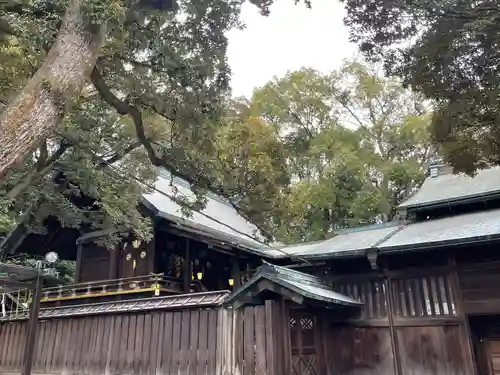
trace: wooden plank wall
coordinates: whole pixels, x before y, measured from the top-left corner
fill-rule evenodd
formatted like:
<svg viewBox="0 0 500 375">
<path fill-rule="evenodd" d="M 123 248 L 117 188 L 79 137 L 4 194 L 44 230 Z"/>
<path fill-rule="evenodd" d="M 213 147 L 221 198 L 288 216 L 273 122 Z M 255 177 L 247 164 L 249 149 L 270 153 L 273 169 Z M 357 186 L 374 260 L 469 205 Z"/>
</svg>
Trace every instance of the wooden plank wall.
<svg viewBox="0 0 500 375">
<path fill-rule="evenodd" d="M 328 375 L 474 375 L 474 368 L 467 323 L 462 305 L 458 279 L 456 271 L 448 271 L 432 275 L 407 272 L 403 275 L 376 278 L 371 280 L 350 280 L 337 282 L 337 288 L 342 292 L 361 299 L 365 302 L 365 309 L 359 318 L 346 322 L 333 321 L 331 317 L 323 314 L 324 326 L 322 340 Z"/>
<path fill-rule="evenodd" d="M 220 362 L 223 369 L 221 373 L 225 375 L 285 375 L 290 373 L 290 357 L 288 315 L 288 309 L 282 301 L 266 301 L 264 306 L 247 306 L 234 310 L 225 310 L 223 314 L 225 333 L 229 339 L 225 340 L 227 344 L 225 349 L 220 352 L 225 356 Z"/>
<path fill-rule="evenodd" d="M 106 315 L 72 318 L 46 320 L 40 322 L 33 371 L 38 374 L 173 374 L 207 375 L 216 374 L 218 338 L 219 309 L 197 309 L 195 310 L 161 311 L 136 314 Z M 19 373 L 21 368 L 26 322 L 0 323 L 0 373 Z"/>
<path fill-rule="evenodd" d="M 40 374 L 172 375 L 288 375 L 290 352 L 285 340 L 289 335 L 288 321 L 285 317 L 288 311 L 283 302 L 267 301 L 264 306 L 244 307 L 236 311 L 220 308 L 152 312 L 53 319 L 40 321 L 33 369 L 33 373 Z M 0 323 L 0 374 L 11 373 L 20 373 L 27 322 Z"/>
<path fill-rule="evenodd" d="M 458 272 L 458 276 L 462 293 L 464 311 L 469 314 L 500 314 L 500 262 L 496 261 L 476 264 L 470 264 L 459 267 Z"/>
</svg>

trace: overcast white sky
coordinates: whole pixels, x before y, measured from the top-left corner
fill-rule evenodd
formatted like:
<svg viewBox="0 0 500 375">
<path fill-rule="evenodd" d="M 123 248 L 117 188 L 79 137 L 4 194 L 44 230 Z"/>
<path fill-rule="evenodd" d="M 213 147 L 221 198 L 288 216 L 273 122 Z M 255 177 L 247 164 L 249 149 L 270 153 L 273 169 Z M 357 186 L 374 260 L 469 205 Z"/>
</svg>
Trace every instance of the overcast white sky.
<svg viewBox="0 0 500 375">
<path fill-rule="evenodd" d="M 229 33 L 229 44 L 228 57 L 232 72 L 232 87 L 234 96 L 244 95 L 248 97 L 252 94 L 254 88 L 261 86 L 275 76 L 282 76 L 289 70 L 295 70 L 304 67 L 311 67 L 321 71 L 328 72 L 340 66 L 343 59 L 353 57 L 356 52 L 356 46 L 348 42 L 348 30 L 343 24 L 344 9 L 342 4 L 335 0 L 314 0 L 310 11 L 302 4 L 294 5 L 294 0 L 276 0 L 268 17 L 261 16 L 254 5 L 246 3 L 243 9 L 242 18 L 247 27 L 242 31 L 234 30 Z"/>
</svg>

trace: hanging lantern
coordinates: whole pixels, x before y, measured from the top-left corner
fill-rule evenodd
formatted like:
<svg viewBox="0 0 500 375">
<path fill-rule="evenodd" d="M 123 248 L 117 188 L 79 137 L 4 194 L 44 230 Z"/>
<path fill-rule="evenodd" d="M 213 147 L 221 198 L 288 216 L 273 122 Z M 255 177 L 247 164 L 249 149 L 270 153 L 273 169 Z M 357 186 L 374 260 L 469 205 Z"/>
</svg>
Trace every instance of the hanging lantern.
<svg viewBox="0 0 500 375">
<path fill-rule="evenodd" d="M 132 244 L 133 248 L 137 249 L 141 245 L 141 241 L 137 239 L 133 241 Z"/>
<path fill-rule="evenodd" d="M 230 278 L 228 281 L 229 285 L 232 286 L 234 285 L 234 279 Z"/>
<path fill-rule="evenodd" d="M 197 278 L 198 280 L 202 280 L 203 276 L 203 273 L 202 272 L 198 272 L 197 274 Z"/>
</svg>

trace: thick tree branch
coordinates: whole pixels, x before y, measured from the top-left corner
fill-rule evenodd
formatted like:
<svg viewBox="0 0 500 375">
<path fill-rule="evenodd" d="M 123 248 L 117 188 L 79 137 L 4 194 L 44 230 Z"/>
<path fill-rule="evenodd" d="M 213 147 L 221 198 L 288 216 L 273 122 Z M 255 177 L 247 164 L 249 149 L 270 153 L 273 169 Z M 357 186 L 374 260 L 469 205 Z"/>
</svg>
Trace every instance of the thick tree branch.
<svg viewBox="0 0 500 375">
<path fill-rule="evenodd" d="M 162 166 L 164 163 L 156 154 L 152 145 L 149 141 L 145 133 L 145 130 L 141 112 L 134 106 L 118 98 L 108 87 L 97 68 L 95 66 L 90 76 L 92 82 L 103 100 L 114 108 L 120 115 L 129 115 L 133 120 L 138 140 L 146 150 L 149 159 L 154 166 Z"/>
<path fill-rule="evenodd" d="M 74 98 L 78 96 L 95 63 L 104 41 L 105 35 L 105 25 L 89 25 L 82 14 L 81 6 L 83 0 L 70 0 L 65 13 L 60 30 L 42 65 L 28 83 L 2 113 L 0 119 L 0 180 L 56 127 L 65 114 Z"/>
<path fill-rule="evenodd" d="M 171 174 L 184 180 L 192 185 L 208 189 L 227 198 L 227 194 L 222 187 L 214 186 L 213 181 L 202 176 L 193 177 L 180 171 L 178 167 L 172 163 L 168 161 L 166 157 L 159 158 L 154 150 L 153 145 L 156 142 L 151 142 L 146 135 L 142 115 L 138 108 L 118 98 L 110 89 L 104 81 L 96 66 L 90 76 L 92 82 L 104 101 L 113 107 L 120 115 L 129 115 L 134 122 L 137 138 L 146 150 L 150 161 L 154 166 L 166 168 Z M 240 207 L 229 200 L 230 204 L 241 214 L 248 220 L 246 213 Z M 156 112 L 166 118 L 157 108 L 150 107 Z M 262 228 L 258 228 L 267 236 L 269 236 Z"/>
</svg>

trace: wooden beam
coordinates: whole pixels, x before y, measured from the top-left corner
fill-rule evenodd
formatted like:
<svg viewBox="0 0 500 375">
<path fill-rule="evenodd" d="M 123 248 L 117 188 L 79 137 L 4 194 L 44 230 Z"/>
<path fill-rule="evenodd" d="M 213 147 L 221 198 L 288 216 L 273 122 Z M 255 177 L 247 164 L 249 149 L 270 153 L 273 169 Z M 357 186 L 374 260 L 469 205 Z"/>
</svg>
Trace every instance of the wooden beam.
<svg viewBox="0 0 500 375">
<path fill-rule="evenodd" d="M 454 254 L 450 254 L 449 262 L 454 270 L 451 273 L 451 280 L 452 291 L 455 301 L 455 306 L 458 317 L 462 318 L 462 323 L 463 327 L 462 332 L 465 337 L 465 342 L 466 358 L 468 357 L 470 359 L 469 364 L 470 368 L 468 369 L 473 375 L 477 375 L 477 365 L 476 367 L 477 359 L 474 351 L 471 332 L 467 315 L 464 312 L 464 302 L 460 282 L 456 261 Z"/>
<path fill-rule="evenodd" d="M 118 268 L 119 260 L 121 249 L 121 242 L 114 247 L 114 248 L 110 250 L 110 254 L 109 273 L 109 278 L 110 280 L 117 279 L 118 277 Z"/>
<path fill-rule="evenodd" d="M 233 289 L 235 290 L 239 288 L 241 283 L 240 263 L 238 258 L 232 257 L 231 260 L 231 267 L 232 265 L 231 274 L 231 278 L 233 279 L 234 283 Z"/>
<path fill-rule="evenodd" d="M 394 309 L 393 292 L 392 281 L 389 277 L 385 280 L 385 284 L 387 292 L 387 310 L 388 316 L 389 330 L 391 338 L 391 349 L 393 354 L 394 368 L 396 374 L 403 375 L 402 371 L 402 367 L 399 349 L 398 337 L 394 322 Z"/>
<path fill-rule="evenodd" d="M 185 246 L 184 267 L 183 272 L 184 288 L 183 288 L 185 293 L 189 293 L 192 280 L 191 279 L 192 274 L 191 269 L 191 241 L 188 237 L 185 240 Z"/>
</svg>

